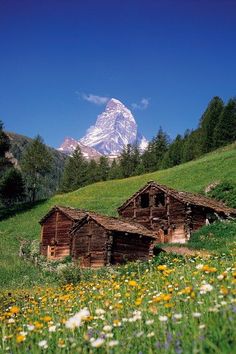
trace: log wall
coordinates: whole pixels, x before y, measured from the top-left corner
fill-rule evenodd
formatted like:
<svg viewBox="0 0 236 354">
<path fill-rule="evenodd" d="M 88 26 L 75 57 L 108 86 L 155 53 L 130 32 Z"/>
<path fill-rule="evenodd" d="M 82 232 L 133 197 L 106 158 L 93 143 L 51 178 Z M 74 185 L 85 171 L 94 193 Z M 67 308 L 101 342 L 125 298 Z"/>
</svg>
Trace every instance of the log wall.
<svg viewBox="0 0 236 354">
<path fill-rule="evenodd" d="M 78 261 L 81 267 L 100 267 L 106 265 L 106 245 L 108 236 L 106 231 L 94 221 L 90 220 L 79 228 L 73 236 L 73 244 L 72 249 L 73 259 Z"/>
<path fill-rule="evenodd" d="M 113 232 L 113 240 L 111 260 L 111 264 L 122 264 L 128 261 L 143 260 L 149 260 L 152 248 L 152 241 L 148 238 L 139 236 L 134 234 L 124 235 L 124 233 L 118 232 Z"/>
<path fill-rule="evenodd" d="M 68 218 L 62 213 L 58 211 L 56 211 L 47 218 L 42 226 L 41 239 L 41 244 L 40 246 L 41 254 L 46 256 L 50 259 L 58 259 L 70 255 L 71 239 L 69 233 L 73 223 L 73 221 Z"/>
</svg>

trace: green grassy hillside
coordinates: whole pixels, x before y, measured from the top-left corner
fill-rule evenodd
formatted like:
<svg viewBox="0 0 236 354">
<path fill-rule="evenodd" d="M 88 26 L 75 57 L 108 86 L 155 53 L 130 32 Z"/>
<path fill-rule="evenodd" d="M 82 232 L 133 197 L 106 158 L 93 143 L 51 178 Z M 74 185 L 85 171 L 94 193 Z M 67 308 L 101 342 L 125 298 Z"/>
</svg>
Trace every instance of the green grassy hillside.
<svg viewBox="0 0 236 354">
<path fill-rule="evenodd" d="M 149 180 L 154 180 L 158 182 L 180 190 L 184 190 L 194 192 L 200 192 L 210 183 L 221 180 L 228 180 L 236 183 L 236 144 L 234 144 L 207 155 L 198 160 L 189 162 L 173 168 L 126 179 L 112 181 L 102 182 L 87 186 L 71 193 L 61 195 L 57 195 L 47 201 L 36 206 L 28 211 L 19 214 L 0 223 L 0 282 L 6 286 L 29 285 L 33 281 L 39 282 L 41 281 L 39 272 L 31 265 L 24 262 L 18 257 L 19 243 L 21 239 L 38 239 L 40 228 L 38 222 L 43 215 L 55 204 L 72 206 L 92 210 L 110 215 L 116 215 L 116 208 L 132 194 Z"/>
</svg>

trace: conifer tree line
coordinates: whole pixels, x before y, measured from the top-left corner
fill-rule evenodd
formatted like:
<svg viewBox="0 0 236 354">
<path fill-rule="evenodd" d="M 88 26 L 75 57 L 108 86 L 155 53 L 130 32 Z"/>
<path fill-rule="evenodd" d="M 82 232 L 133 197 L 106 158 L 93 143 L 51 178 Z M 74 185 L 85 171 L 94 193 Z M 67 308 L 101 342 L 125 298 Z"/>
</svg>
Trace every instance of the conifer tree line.
<svg viewBox="0 0 236 354">
<path fill-rule="evenodd" d="M 194 130 L 188 130 L 182 135 L 178 134 L 172 142 L 169 136 L 161 127 L 154 138 L 149 142 L 148 147 L 145 152 L 141 154 L 137 145 L 127 145 L 122 152 L 119 158 L 110 162 L 108 158 L 102 156 L 98 162 L 93 160 L 89 162 L 83 158 L 79 146 L 75 151 L 72 157 L 70 157 L 65 167 L 61 188 L 62 192 L 72 191 L 91 183 L 118 178 L 124 178 L 175 166 L 182 163 L 190 161 L 227 144 L 234 142 L 236 139 L 236 98 L 232 98 L 224 105 L 223 100 L 216 95 L 209 103 L 205 111 L 200 119 L 198 128 Z"/>
</svg>

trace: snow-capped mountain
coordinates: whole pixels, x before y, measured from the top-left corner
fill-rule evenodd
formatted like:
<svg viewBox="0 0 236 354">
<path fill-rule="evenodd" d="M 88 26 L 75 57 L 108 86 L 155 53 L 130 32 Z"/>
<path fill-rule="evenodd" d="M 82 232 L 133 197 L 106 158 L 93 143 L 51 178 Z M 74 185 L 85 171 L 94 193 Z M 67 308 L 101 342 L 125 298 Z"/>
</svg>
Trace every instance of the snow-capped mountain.
<svg viewBox="0 0 236 354">
<path fill-rule="evenodd" d="M 96 160 L 100 158 L 103 155 L 97 151 L 93 148 L 88 146 L 86 146 L 82 143 L 81 142 L 69 137 L 66 137 L 64 141 L 58 149 L 60 151 L 68 155 L 72 155 L 77 146 L 79 146 L 82 153 L 85 158 L 89 160 L 92 159 Z"/>
<path fill-rule="evenodd" d="M 79 141 L 85 145 L 94 148 L 102 154 L 110 156 L 118 156 L 126 145 L 137 143 L 142 151 L 147 147 L 148 142 L 138 131 L 137 124 L 130 110 L 125 105 L 115 98 L 111 98 L 107 104 L 104 112 L 100 114 L 97 118 L 95 125 L 90 127 L 84 137 Z"/>
</svg>

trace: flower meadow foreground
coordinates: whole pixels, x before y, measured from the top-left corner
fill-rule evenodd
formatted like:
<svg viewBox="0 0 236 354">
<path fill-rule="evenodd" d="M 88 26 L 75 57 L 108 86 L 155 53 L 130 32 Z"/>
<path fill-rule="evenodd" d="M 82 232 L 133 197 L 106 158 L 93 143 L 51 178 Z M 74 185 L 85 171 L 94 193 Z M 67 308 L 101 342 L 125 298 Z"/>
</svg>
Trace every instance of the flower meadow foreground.
<svg viewBox="0 0 236 354">
<path fill-rule="evenodd" d="M 42 288 L 8 291 L 1 294 L 1 338 L 0 351 L 6 353 L 143 353 L 236 353 L 236 332 L 235 328 L 236 318 L 236 273 L 235 254 L 218 256 L 212 255 L 204 258 L 196 257 L 175 257 L 168 255 L 157 257 L 153 262 L 130 264 L 116 268 L 108 268 L 104 272 L 94 271 L 75 285 L 70 284 L 60 287 L 46 286 Z"/>
</svg>

